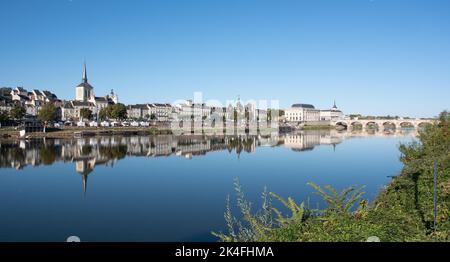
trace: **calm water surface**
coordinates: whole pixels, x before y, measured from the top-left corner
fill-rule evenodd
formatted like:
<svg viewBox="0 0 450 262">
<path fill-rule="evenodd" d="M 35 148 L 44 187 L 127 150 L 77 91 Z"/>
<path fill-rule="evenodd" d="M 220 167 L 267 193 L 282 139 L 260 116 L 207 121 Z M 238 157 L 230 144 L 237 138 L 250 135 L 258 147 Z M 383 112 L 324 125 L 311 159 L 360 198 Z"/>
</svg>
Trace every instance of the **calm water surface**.
<svg viewBox="0 0 450 262">
<path fill-rule="evenodd" d="M 300 201 L 310 198 L 310 204 L 323 204 L 306 183 L 311 181 L 321 185 L 329 184 L 339 189 L 353 185 L 365 185 L 365 198 L 373 199 L 382 187 L 389 182 L 389 176 L 397 175 L 402 166 L 399 160 L 398 145 L 402 142 L 412 141 L 414 137 L 412 133 L 378 134 L 374 135 L 341 133 L 333 131 L 314 132 L 281 135 L 277 133 L 254 136 L 206 136 L 108 137 L 65 140 L 39 140 L 4 142 L 0 144 L 0 241 L 64 241 L 68 236 L 75 235 L 80 237 L 82 241 L 217 241 L 209 232 L 226 229 L 223 214 L 227 195 L 234 197 L 233 180 L 238 176 L 248 198 L 257 206 L 260 201 L 260 194 L 264 187 L 284 197 L 291 196 Z"/>
</svg>

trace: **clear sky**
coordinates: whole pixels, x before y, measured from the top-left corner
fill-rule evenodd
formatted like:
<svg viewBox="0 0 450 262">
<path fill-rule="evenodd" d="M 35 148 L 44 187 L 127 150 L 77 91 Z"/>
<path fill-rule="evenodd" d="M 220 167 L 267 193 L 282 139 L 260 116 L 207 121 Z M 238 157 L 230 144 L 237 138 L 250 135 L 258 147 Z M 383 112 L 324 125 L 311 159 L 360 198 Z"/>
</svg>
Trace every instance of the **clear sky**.
<svg viewBox="0 0 450 262">
<path fill-rule="evenodd" d="M 346 113 L 406 115 L 421 117 L 434 116 L 450 106 L 450 1 L 446 0 L 328 0 L 295 1 L 281 0 L 266 1 L 262 0 L 142 0 L 126 1 L 102 0 L 0 0 L 0 86 L 23 86 L 28 89 L 46 89 L 54 91 L 61 99 L 74 99 L 75 86 L 81 82 L 83 60 L 87 61 L 89 82 L 93 85 L 96 96 L 105 95 L 113 88 L 123 103 L 166 102 L 192 98 L 195 91 L 202 91 L 205 99 L 231 100 L 240 94 L 241 100 L 278 99 L 282 108 L 300 102 L 313 104 L 319 108 L 330 108 L 335 98 L 338 106 Z"/>
</svg>

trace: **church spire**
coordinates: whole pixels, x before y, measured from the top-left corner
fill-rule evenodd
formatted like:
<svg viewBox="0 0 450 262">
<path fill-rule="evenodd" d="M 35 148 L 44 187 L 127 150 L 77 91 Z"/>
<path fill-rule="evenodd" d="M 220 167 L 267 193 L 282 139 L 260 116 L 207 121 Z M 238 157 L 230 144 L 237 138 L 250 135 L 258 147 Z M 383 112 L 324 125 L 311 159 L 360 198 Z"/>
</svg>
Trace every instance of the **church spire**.
<svg viewBox="0 0 450 262">
<path fill-rule="evenodd" d="M 334 100 L 334 102 L 333 109 L 337 109 L 336 102 L 336 100 Z"/>
<path fill-rule="evenodd" d="M 83 78 L 82 76 L 83 83 L 87 83 L 88 82 L 87 75 L 86 62 L 84 62 L 83 73 Z"/>
</svg>

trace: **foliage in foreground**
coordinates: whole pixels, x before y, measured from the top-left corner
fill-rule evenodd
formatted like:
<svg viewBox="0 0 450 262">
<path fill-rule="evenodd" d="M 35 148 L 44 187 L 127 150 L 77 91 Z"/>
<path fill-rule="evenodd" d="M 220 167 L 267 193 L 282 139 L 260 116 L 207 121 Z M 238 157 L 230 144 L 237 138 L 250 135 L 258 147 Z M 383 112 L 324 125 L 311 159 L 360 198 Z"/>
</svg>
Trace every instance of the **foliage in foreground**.
<svg viewBox="0 0 450 262">
<path fill-rule="evenodd" d="M 306 207 L 304 202 L 297 203 L 292 198 L 284 199 L 274 193 L 268 193 L 266 189 L 262 192 L 262 207 L 254 213 L 251 203 L 245 197 L 239 181 L 235 179 L 235 187 L 237 195 L 237 205 L 241 211 L 240 220 L 233 215 L 229 198 L 228 196 L 225 217 L 228 233 L 212 232 L 222 241 L 233 242 L 266 241 L 365 241 L 371 236 L 377 236 L 382 241 L 448 241 L 450 237 L 450 165 L 450 114 L 444 111 L 440 115 L 438 123 L 425 129 L 418 137 L 419 141 L 400 146 L 401 158 L 404 168 L 399 176 L 394 178 L 391 182 L 370 205 L 367 200 L 361 199 L 363 193 L 361 188 L 350 187 L 338 193 L 332 186 L 321 187 L 313 183 L 309 183 L 324 200 L 328 206 L 323 209 L 310 209 Z M 433 198 L 434 192 L 433 167 L 436 162 L 438 167 L 438 213 L 436 227 L 434 223 L 434 209 Z M 288 214 L 274 207 L 272 202 L 274 199 L 283 205 Z"/>
</svg>

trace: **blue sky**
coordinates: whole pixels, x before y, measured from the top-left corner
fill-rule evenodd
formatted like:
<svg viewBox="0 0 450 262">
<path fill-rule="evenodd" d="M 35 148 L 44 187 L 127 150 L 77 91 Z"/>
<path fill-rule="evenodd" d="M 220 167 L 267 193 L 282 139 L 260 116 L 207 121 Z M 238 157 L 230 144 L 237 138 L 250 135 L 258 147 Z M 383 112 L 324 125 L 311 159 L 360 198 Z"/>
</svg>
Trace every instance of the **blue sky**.
<svg viewBox="0 0 450 262">
<path fill-rule="evenodd" d="M 172 102 L 178 99 L 190 99 L 195 91 L 202 91 L 205 99 L 231 100 L 239 94 L 242 100 L 279 99 L 282 108 L 296 102 L 311 103 L 320 108 L 330 108 L 335 98 L 339 107 L 347 113 L 406 115 L 421 117 L 434 116 L 444 109 L 449 109 L 450 93 L 450 1 L 378 0 L 314 0 L 309 1 L 221 0 L 164 0 L 104 1 L 82 0 L 0 0 L 0 86 L 23 86 L 28 89 L 51 89 L 62 99 L 74 99 L 74 87 L 81 81 L 82 63 L 87 60 L 89 81 L 95 88 L 96 95 L 103 95 L 114 89 L 123 103 L 157 102 Z"/>
</svg>

